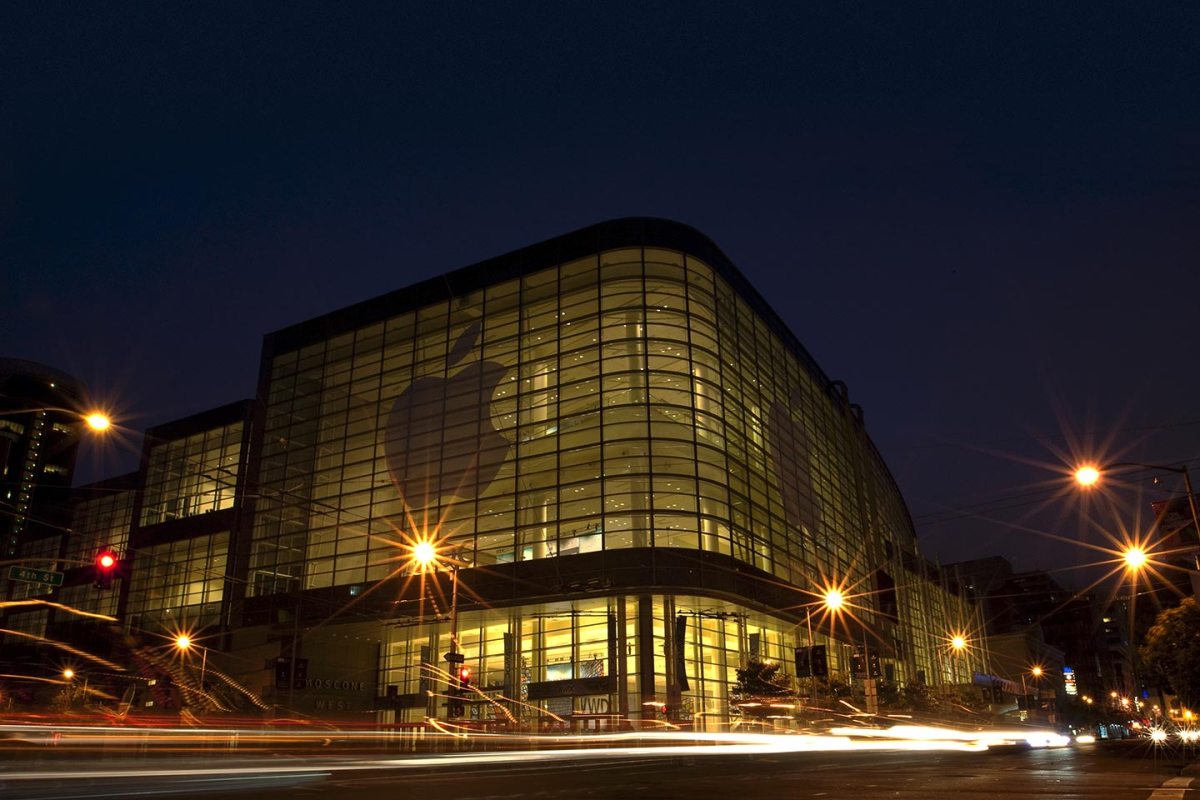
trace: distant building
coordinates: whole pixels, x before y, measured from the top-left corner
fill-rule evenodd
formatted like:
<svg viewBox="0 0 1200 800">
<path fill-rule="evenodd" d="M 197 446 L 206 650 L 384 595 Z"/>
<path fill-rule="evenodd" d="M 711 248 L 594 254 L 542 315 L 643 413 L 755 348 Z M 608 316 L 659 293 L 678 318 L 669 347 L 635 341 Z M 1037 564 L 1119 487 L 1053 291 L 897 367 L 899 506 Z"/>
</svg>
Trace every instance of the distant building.
<svg viewBox="0 0 1200 800">
<path fill-rule="evenodd" d="M 0 563 L 0 600 L 19 601 L 50 591 L 51 585 L 41 582 L 49 574 L 56 577 L 61 566 L 61 546 L 71 521 L 71 486 L 82 428 L 85 388 L 80 381 L 58 370 L 33 362 L 15 359 L 0 359 Z M 0 607 L 0 629 L 13 632 L 0 635 L 0 652 L 5 652 L 7 665 L 38 662 L 36 638 L 44 635 L 50 615 L 47 607 Z"/>
<path fill-rule="evenodd" d="M 70 492 L 79 440 L 85 388 L 77 379 L 45 365 L 14 359 L 0 359 L 0 551 L 5 559 L 15 559 L 27 543 L 61 535 L 70 522 Z M 45 565 L 51 565 L 57 555 L 56 548 L 50 548 Z M 42 547 L 31 547 L 30 559 L 41 557 Z"/>
<path fill-rule="evenodd" d="M 1127 684 L 1129 652 L 1118 604 L 1106 605 L 1089 593 L 1080 594 L 1066 589 L 1045 571 L 1014 572 L 1010 561 L 999 556 L 947 565 L 959 575 L 971 595 L 983 608 L 990 656 L 995 672 L 1028 692 L 1041 686 L 1041 698 L 1053 697 L 1055 706 L 1071 702 L 1073 698 L 1107 698 L 1112 691 L 1128 694 L 1132 687 Z M 1034 670 L 1039 667 L 1043 674 L 1035 679 Z"/>
</svg>

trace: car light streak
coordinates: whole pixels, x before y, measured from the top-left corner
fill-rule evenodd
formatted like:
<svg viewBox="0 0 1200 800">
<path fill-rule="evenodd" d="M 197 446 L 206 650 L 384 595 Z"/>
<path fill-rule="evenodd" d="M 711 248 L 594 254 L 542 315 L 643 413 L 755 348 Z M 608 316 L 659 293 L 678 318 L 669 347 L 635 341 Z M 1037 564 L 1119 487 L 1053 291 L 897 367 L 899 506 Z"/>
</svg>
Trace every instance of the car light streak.
<svg viewBox="0 0 1200 800">
<path fill-rule="evenodd" d="M 1060 747 L 1070 744 L 1069 738 L 1050 731 L 1030 729 L 1009 729 L 964 730 L 927 726 L 899 725 L 886 728 L 835 728 L 830 732 L 834 735 L 880 739 L 884 738 L 899 741 L 947 741 L 980 743 L 985 747 L 1024 743 L 1032 747 Z"/>
<path fill-rule="evenodd" d="M 33 634 L 7 629 L 0 629 L 0 634 L 29 639 L 39 643 L 55 647 L 78 657 L 86 659 L 117 672 L 125 672 L 124 668 L 117 664 L 74 647 L 62 642 Z"/>
<path fill-rule="evenodd" d="M 1057 747 L 1069 744 L 1070 739 L 1050 731 L 1034 729 L 991 729 L 973 730 L 914 725 L 897 725 L 889 727 L 838 727 L 825 734 L 776 734 L 772 733 L 659 731 L 566 735 L 524 735 L 499 732 L 485 733 L 435 720 L 429 720 L 436 733 L 423 735 L 422 739 L 487 740 L 490 746 L 502 744 L 524 747 L 573 747 L 572 753 L 590 753 L 589 744 L 605 748 L 600 752 L 613 753 L 612 744 L 638 743 L 635 752 L 662 751 L 664 747 L 678 743 L 699 744 L 707 754 L 718 747 L 731 748 L 731 752 L 760 749 L 766 752 L 790 752 L 889 748 L 898 749 L 985 749 L 989 746 L 1025 743 L 1035 747 Z M 59 746 L 103 744 L 110 747 L 131 746 L 229 743 L 249 744 L 297 744 L 332 741 L 365 743 L 391 741 L 395 733 L 371 729 L 347 730 L 324 728 L 312 730 L 277 730 L 259 727 L 219 728 L 155 728 L 97 725 L 0 724 L 0 738 Z"/>
<path fill-rule="evenodd" d="M 826 735 L 800 736 L 743 734 L 731 736 L 715 734 L 711 742 L 651 746 L 589 747 L 574 749 L 472 753 L 456 753 L 331 764 L 327 763 L 308 765 L 149 769 L 132 772 L 128 769 L 71 772 L 70 780 L 101 780 L 119 778 L 196 778 L 220 776 L 270 775 L 279 776 L 371 770 L 388 770 L 454 766 L 560 762 L 579 760 L 617 760 L 627 757 L 648 757 L 754 755 L 817 752 L 877 751 L 899 750 L 920 751 L 946 750 L 980 752 L 988 748 L 983 743 L 946 740 L 878 740 L 856 741 L 843 737 Z M 18 782 L 55 779 L 61 781 L 66 776 L 60 771 L 5 772 L 5 781 Z M 622 734 L 588 738 L 608 740 L 659 738 L 663 735 Z M 710 739 L 692 734 L 678 734 L 681 739 Z M 560 737 L 534 737 L 542 740 Z"/>
<path fill-rule="evenodd" d="M 1058 747 L 1070 741 L 1050 731 L 1022 730 L 969 730 L 903 725 L 889 728 L 842 728 L 826 734 L 643 732 L 554 736 L 464 733 L 449 728 L 433 737 L 459 741 L 469 738 L 486 738 L 490 748 L 508 746 L 513 749 L 318 763 L 306 765 L 178 768 L 174 769 L 96 770 L 71 773 L 71 780 L 190 778 L 194 779 L 237 776 L 297 776 L 358 770 L 397 770 L 439 767 L 568 762 L 574 760 L 610 760 L 631 757 L 766 755 L 868 751 L 938 751 L 983 752 L 993 746 L 1022 743 L 1035 747 Z M 0 725 L 2 738 L 62 746 L 104 744 L 106 748 L 126 743 L 140 748 L 152 744 L 182 745 L 221 742 L 243 744 L 328 744 L 333 741 L 381 741 L 386 735 L 374 730 L 328 730 L 280 732 L 248 729 L 154 729 L 102 726 Z M 61 772 L 6 772 L 6 781 L 32 781 L 64 778 Z"/>
</svg>

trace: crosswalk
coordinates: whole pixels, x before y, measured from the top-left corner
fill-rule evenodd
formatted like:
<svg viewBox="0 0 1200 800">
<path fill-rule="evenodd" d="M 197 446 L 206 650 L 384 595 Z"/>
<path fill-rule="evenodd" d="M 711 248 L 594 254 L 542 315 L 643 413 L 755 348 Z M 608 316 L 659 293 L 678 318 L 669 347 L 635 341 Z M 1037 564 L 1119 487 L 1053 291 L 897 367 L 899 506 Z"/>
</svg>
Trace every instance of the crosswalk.
<svg viewBox="0 0 1200 800">
<path fill-rule="evenodd" d="M 1177 777 L 1166 780 L 1162 786 L 1153 791 L 1147 800 L 1188 800 L 1189 790 L 1196 779 L 1192 777 Z"/>
</svg>

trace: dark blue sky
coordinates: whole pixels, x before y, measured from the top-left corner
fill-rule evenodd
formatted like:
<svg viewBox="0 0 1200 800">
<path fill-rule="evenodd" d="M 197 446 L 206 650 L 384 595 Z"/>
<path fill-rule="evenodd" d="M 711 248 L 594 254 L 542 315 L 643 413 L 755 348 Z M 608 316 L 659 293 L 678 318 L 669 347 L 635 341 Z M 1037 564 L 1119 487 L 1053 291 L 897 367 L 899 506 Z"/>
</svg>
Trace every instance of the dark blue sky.
<svg viewBox="0 0 1200 800">
<path fill-rule="evenodd" d="M 1188 3 L 1077 7 L 1028 2 L 990 11 L 978 4 L 317 4 L 76 4 L 0 11 L 0 276 L 3 355 L 39 360 L 78 375 L 120 407 L 127 425 L 141 428 L 253 394 L 261 334 L 471 262 L 613 216 L 655 215 L 690 223 L 710 235 L 773 303 L 829 374 L 845 381 L 908 499 L 928 553 L 949 560 L 1004 552 L 1025 568 L 1054 566 L 1083 552 L 1012 525 L 1076 536 L 1074 503 L 1033 504 L 1048 493 L 1056 450 L 1107 443 L 1124 458 L 1200 465 L 1200 382 L 1195 365 L 1200 182 L 1200 15 Z M 133 463 L 110 454 L 91 454 L 82 474 L 95 478 Z"/>
</svg>

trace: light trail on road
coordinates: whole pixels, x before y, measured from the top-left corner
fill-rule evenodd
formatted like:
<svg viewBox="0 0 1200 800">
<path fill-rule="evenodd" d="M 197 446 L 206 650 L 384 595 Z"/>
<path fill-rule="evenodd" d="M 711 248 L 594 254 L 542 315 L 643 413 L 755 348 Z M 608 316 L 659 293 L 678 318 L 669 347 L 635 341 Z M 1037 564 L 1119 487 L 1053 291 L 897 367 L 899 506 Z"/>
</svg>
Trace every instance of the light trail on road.
<svg viewBox="0 0 1200 800">
<path fill-rule="evenodd" d="M 743 733 L 623 733 L 582 736 L 485 736 L 488 745 L 506 744 L 528 747 L 537 744 L 562 748 L 547 750 L 514 749 L 495 752 L 459 752 L 386 758 L 339 758 L 333 753 L 308 763 L 274 766 L 260 762 L 246 765 L 149 768 L 134 763 L 115 768 L 72 771 L 69 775 L 43 769 L 2 772 L 2 778 L 10 786 L 46 781 L 101 782 L 116 779 L 142 781 L 173 779 L 199 780 L 256 778 L 262 780 L 312 779 L 337 773 L 560 763 L 575 761 L 610 761 L 634 758 L 650 758 L 782 755 L 780 754 L 919 751 L 930 752 L 983 752 L 998 744 L 1066 744 L 1065 740 L 1048 731 L 970 731 L 898 725 L 891 729 L 851 728 L 828 734 L 790 735 Z M 111 734 L 144 745 L 148 733 L 159 735 L 165 732 L 106 728 L 96 739 L 112 744 Z M 339 738 L 355 732 L 341 731 L 279 736 L 284 742 L 331 735 Z M 178 733 L 217 741 L 230 731 L 182 731 Z M 47 727 L 46 732 L 57 731 L 59 743 L 74 735 L 90 740 L 81 730 Z M 11 734 L 13 727 L 27 730 L 32 726 L 0 726 L 0 731 Z M 360 735 L 378 738 L 377 731 L 360 731 Z M 181 740 L 168 734 L 163 740 L 176 743 Z"/>
</svg>

